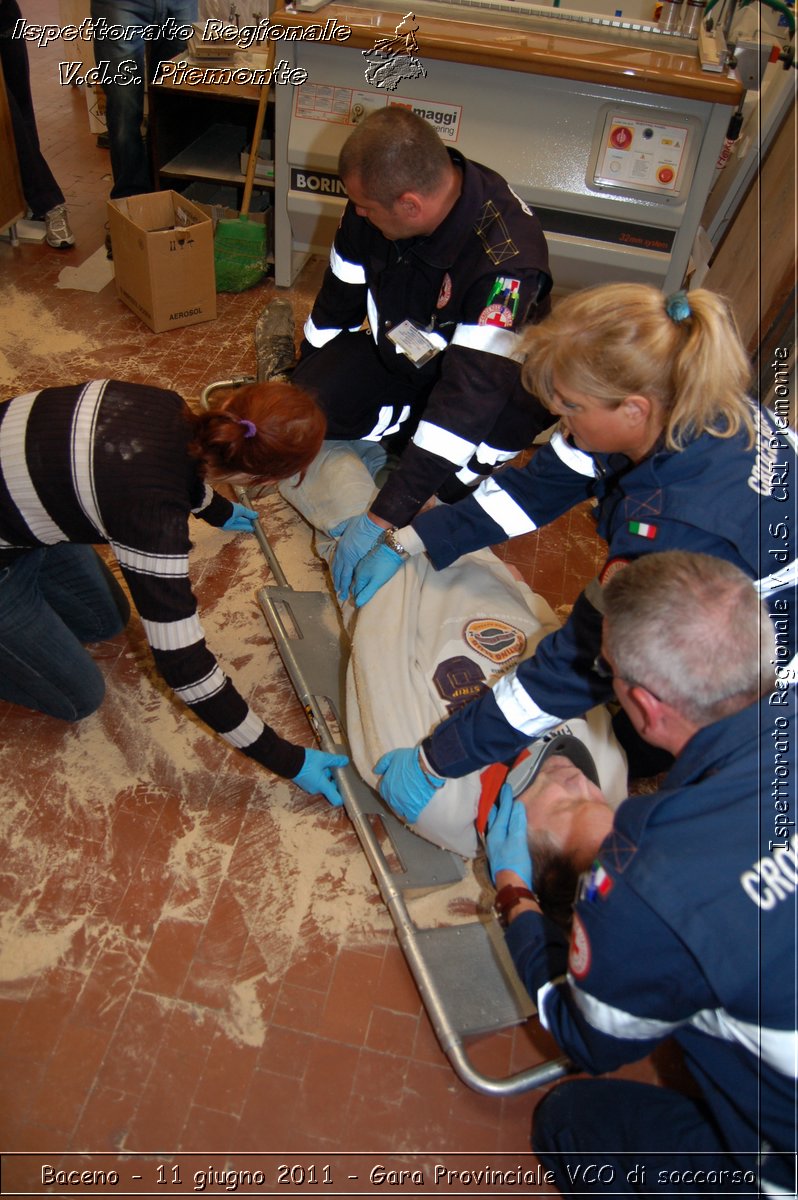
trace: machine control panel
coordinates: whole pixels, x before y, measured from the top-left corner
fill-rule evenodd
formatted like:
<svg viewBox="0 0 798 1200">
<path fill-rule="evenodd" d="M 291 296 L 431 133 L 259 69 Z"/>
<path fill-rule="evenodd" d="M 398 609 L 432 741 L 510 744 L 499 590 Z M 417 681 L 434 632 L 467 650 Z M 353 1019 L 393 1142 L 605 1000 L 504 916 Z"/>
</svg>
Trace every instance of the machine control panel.
<svg viewBox="0 0 798 1200">
<path fill-rule="evenodd" d="M 600 112 L 596 127 L 587 181 L 589 187 L 602 191 L 608 190 L 624 194 L 648 196 L 666 202 L 678 202 L 684 195 L 692 178 L 700 132 L 693 117 L 672 115 L 663 120 L 661 112 L 635 110 L 623 105 L 605 105 Z"/>
</svg>

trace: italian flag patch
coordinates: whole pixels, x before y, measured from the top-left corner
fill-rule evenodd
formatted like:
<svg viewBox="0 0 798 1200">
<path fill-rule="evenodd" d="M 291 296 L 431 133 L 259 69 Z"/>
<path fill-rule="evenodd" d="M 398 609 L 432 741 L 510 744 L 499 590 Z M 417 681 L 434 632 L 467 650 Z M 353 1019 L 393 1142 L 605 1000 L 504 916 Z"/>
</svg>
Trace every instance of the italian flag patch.
<svg viewBox="0 0 798 1200">
<path fill-rule="evenodd" d="M 594 871 L 593 882 L 596 891 L 600 896 L 605 897 L 612 889 L 613 885 L 613 881 L 600 864 Z"/>
<path fill-rule="evenodd" d="M 657 535 L 657 527 L 650 524 L 633 521 L 628 522 L 629 531 L 632 533 L 650 540 L 654 539 Z"/>
</svg>

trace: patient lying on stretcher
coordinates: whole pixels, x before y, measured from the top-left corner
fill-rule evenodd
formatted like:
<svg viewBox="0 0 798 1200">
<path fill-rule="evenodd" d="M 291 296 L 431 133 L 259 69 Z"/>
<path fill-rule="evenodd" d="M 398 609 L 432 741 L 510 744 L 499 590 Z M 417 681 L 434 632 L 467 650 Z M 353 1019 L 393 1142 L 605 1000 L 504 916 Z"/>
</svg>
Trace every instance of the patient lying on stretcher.
<svg viewBox="0 0 798 1200">
<path fill-rule="evenodd" d="M 441 719 L 494 683 L 500 674 L 534 652 L 536 644 L 559 624 L 551 608 L 488 549 L 462 556 L 445 571 L 436 571 L 423 555 L 416 556 L 356 615 L 349 601 L 344 607 L 352 644 L 347 674 L 347 735 L 353 760 L 362 777 L 377 788 L 374 765 L 393 746 L 417 744 Z M 385 460 L 384 451 L 376 444 L 328 442 L 298 487 L 291 480 L 280 485 L 280 493 L 318 530 L 317 549 L 328 558 L 334 548 L 333 535 L 339 524 L 355 513 L 366 511 L 376 490 L 374 478 Z M 421 835 L 467 858 L 476 855 L 479 843 L 476 824 L 485 775 L 488 771 L 445 781 L 412 828 Z M 597 707 L 580 719 L 573 719 L 547 734 L 547 741 L 564 731 L 584 742 L 596 765 L 601 790 L 613 808 L 626 794 L 626 761 L 612 731 L 607 709 Z"/>
</svg>

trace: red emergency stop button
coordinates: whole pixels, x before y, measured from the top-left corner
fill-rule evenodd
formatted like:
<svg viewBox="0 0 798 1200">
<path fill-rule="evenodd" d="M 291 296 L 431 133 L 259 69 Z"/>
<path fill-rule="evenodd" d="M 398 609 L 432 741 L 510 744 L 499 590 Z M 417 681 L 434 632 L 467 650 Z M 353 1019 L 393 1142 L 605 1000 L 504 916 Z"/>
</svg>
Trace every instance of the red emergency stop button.
<svg viewBox="0 0 798 1200">
<path fill-rule="evenodd" d="M 617 126 L 612 129 L 609 140 L 611 145 L 617 149 L 628 149 L 632 142 L 633 138 L 633 132 L 629 127 L 623 126 Z"/>
<path fill-rule="evenodd" d="M 675 175 L 674 169 L 669 166 L 661 166 L 657 172 L 657 179 L 661 184 L 666 185 L 673 182 Z"/>
</svg>

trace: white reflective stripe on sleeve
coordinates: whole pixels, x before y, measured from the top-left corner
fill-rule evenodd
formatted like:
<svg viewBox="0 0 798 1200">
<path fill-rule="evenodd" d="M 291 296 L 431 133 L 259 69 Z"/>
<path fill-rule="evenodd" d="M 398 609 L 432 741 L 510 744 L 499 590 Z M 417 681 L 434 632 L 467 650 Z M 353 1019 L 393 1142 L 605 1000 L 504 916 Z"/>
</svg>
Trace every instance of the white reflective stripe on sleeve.
<svg viewBox="0 0 798 1200">
<path fill-rule="evenodd" d="M 387 436 L 396 432 L 408 417 L 410 414 L 410 406 L 407 405 L 402 408 L 399 416 L 395 423 L 384 430 L 383 436 Z M 364 440 L 373 440 L 368 438 Z"/>
<path fill-rule="evenodd" d="M 437 455 L 458 466 L 462 466 L 470 460 L 475 450 L 475 444 L 436 424 L 422 419 L 412 439 L 414 445 L 423 450 Z"/>
<path fill-rule="evenodd" d="M 366 303 L 367 319 L 374 342 L 377 343 L 379 336 L 379 316 L 375 301 L 370 289 L 367 293 Z"/>
<path fill-rule="evenodd" d="M 488 467 L 492 467 L 511 460 L 519 454 L 518 450 L 504 451 L 488 446 L 484 443 L 480 443 L 475 452 L 475 456 L 479 464 Z M 471 471 L 468 467 L 464 467 L 456 473 L 456 478 L 467 485 L 484 478 L 486 471 L 479 472 Z"/>
<path fill-rule="evenodd" d="M 476 451 L 477 458 L 480 463 L 494 466 L 500 463 L 509 461 L 519 454 L 520 450 L 500 450 L 494 447 L 489 446 L 483 442 L 478 445 Z"/>
<path fill-rule="evenodd" d="M 175 693 L 187 704 L 194 704 L 211 698 L 222 690 L 227 682 L 227 678 L 221 668 L 217 665 L 206 677 L 192 684 L 182 686 L 174 689 Z"/>
<path fill-rule="evenodd" d="M 788 587 L 794 587 L 798 581 L 798 559 L 767 576 L 755 582 L 755 586 L 761 598 L 767 598 Z"/>
<path fill-rule="evenodd" d="M 198 514 L 204 510 L 212 501 L 214 494 L 213 488 L 206 482 L 204 482 L 203 489 L 203 498 L 200 504 L 195 508 L 191 510 L 193 514 Z"/>
<path fill-rule="evenodd" d="M 304 335 L 308 342 L 315 348 L 320 348 L 332 340 L 342 331 L 340 327 L 320 329 L 314 324 L 309 315 L 304 326 Z"/>
<path fill-rule="evenodd" d="M 658 1040 L 668 1036 L 684 1022 L 672 1022 L 638 1016 L 605 1003 L 581 989 L 569 971 L 568 980 L 574 1002 L 585 1019 L 591 1026 L 601 1032 L 619 1039 L 641 1041 L 653 1039 Z"/>
<path fill-rule="evenodd" d="M 238 727 L 221 735 L 228 743 L 238 749 L 244 749 L 254 743 L 262 734 L 264 727 L 262 720 L 249 710 L 247 717 Z"/>
<path fill-rule="evenodd" d="M 51 544 L 67 540 L 63 532 L 51 518 L 41 503 L 37 494 L 30 475 L 24 453 L 20 454 L 16 447 L 24 446 L 26 425 L 34 402 L 39 393 L 35 392 L 21 395 L 7 402 L 3 421 L 0 427 L 0 458 L 4 463 L 4 478 L 10 497 L 33 536 L 42 543 Z"/>
<path fill-rule="evenodd" d="M 139 551 L 112 541 L 110 544 L 121 566 L 126 569 L 137 573 L 170 578 L 187 578 L 189 573 L 188 554 L 158 554 Z"/>
<path fill-rule="evenodd" d="M 449 344 L 446 338 L 434 331 L 426 330 L 422 330 L 423 335 L 437 350 L 441 351 L 445 349 Z"/>
<path fill-rule="evenodd" d="M 403 407 L 396 422 L 392 426 L 393 406 L 384 406 L 380 409 L 378 420 L 371 432 L 363 436 L 361 440 L 370 441 L 378 441 L 386 434 L 395 432 L 410 414 L 410 405 Z"/>
<path fill-rule="evenodd" d="M 360 264 L 346 260 L 339 254 L 333 244 L 330 254 L 330 266 L 333 273 L 342 282 L 353 285 L 364 285 L 366 280 L 364 267 Z"/>
<path fill-rule="evenodd" d="M 107 538 L 107 531 L 101 516 L 95 488 L 93 456 L 95 431 L 99 413 L 99 406 L 107 386 L 107 380 L 89 382 L 82 392 L 75 409 L 71 432 L 70 456 L 73 487 L 80 507 L 89 522 Z"/>
<path fill-rule="evenodd" d="M 563 463 L 578 474 L 592 478 L 596 477 L 597 473 L 596 466 L 591 456 L 577 449 L 566 441 L 560 429 L 556 429 L 550 440 L 551 447 Z"/>
<path fill-rule="evenodd" d="M 141 619 L 149 643 L 154 650 L 167 651 L 182 649 L 204 640 L 204 632 L 197 614 L 179 621 L 163 622 Z"/>
<path fill-rule="evenodd" d="M 484 481 L 472 495 L 483 510 L 505 531 L 508 538 L 533 531 L 538 527 L 530 517 L 500 485 L 496 480 L 491 478 Z"/>
<path fill-rule="evenodd" d="M 561 722 L 561 718 L 551 715 L 540 708 L 518 680 L 515 670 L 497 680 L 492 689 L 496 703 L 508 723 L 531 739 L 538 737 Z"/>
<path fill-rule="evenodd" d="M 465 485 L 469 485 L 474 483 L 483 477 L 479 474 L 471 470 L 467 467 L 464 467 L 456 472 L 455 476 L 459 481 Z"/>
<path fill-rule="evenodd" d="M 536 1001 L 538 1016 L 543 1027 L 548 1031 L 550 1030 L 547 1014 L 545 1008 L 545 1001 L 547 997 L 557 986 L 565 981 L 565 977 L 562 976 L 546 982 L 537 992 Z"/>
<path fill-rule="evenodd" d="M 463 325 L 458 325 L 450 344 L 466 347 L 520 362 L 523 355 L 520 336 L 510 330 L 488 325 Z"/>
<path fill-rule="evenodd" d="M 791 1030 L 777 1030 L 746 1022 L 733 1017 L 724 1009 L 702 1010 L 691 1019 L 690 1024 L 705 1034 L 729 1042 L 741 1044 L 750 1054 L 761 1059 L 774 1070 L 789 1078 L 798 1078 L 798 1032 Z"/>
</svg>

